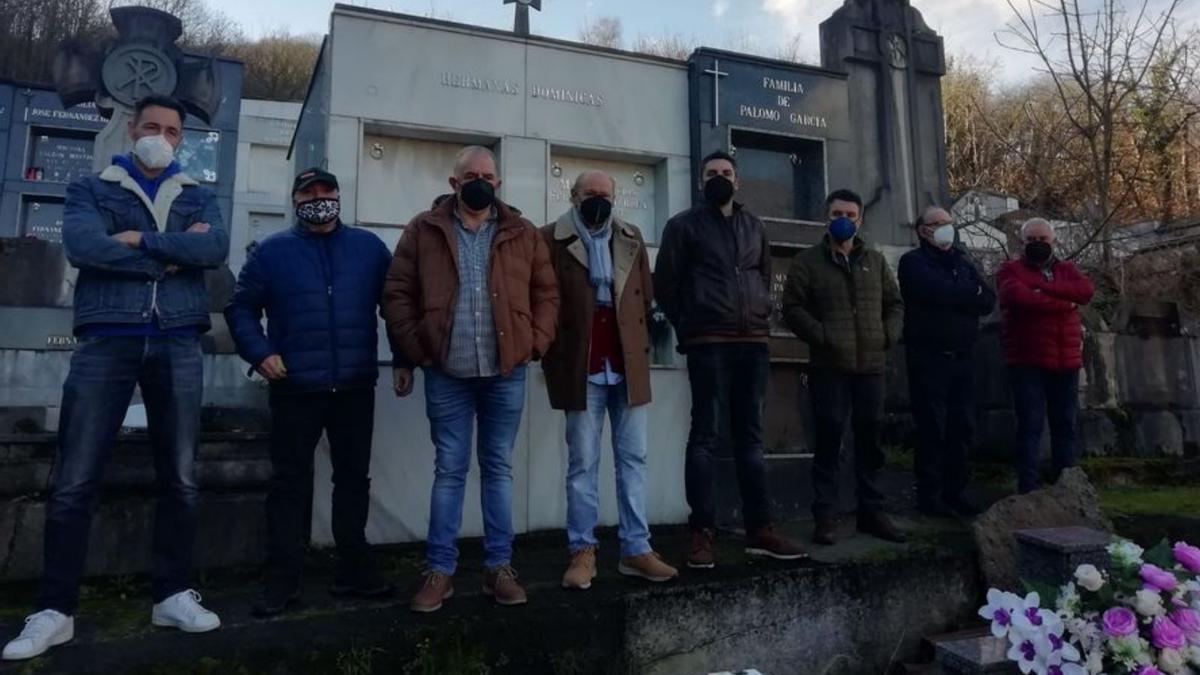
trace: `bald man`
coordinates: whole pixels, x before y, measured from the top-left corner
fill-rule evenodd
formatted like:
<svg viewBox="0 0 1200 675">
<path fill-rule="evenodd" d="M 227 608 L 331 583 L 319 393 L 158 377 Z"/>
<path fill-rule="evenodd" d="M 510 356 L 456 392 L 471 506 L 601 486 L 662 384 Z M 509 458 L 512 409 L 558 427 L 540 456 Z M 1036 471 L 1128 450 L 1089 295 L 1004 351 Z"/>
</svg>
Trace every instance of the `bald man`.
<svg viewBox="0 0 1200 675">
<path fill-rule="evenodd" d="M 1061 260 L 1055 255 L 1056 236 L 1053 227 L 1045 219 L 1033 218 L 1022 225 L 1023 254 L 1019 259 L 1007 261 L 997 272 L 997 282 L 1002 318 L 1002 339 L 1014 400 L 1017 423 L 1015 455 L 1019 492 L 1026 493 L 1038 488 L 1038 453 L 1045 418 L 1049 418 L 1054 476 L 1077 462 L 1076 431 L 1079 373 L 1082 365 L 1083 327 L 1078 308 L 1089 303 L 1094 293 L 1094 284 L 1069 261 Z"/>
<path fill-rule="evenodd" d="M 564 588 L 587 590 L 595 577 L 598 542 L 593 531 L 599 520 L 599 462 L 606 415 L 611 423 L 619 518 L 620 560 L 619 573 L 659 583 L 676 578 L 678 570 L 662 561 L 652 549 L 645 510 L 647 411 L 651 398 L 647 317 L 654 293 L 647 251 L 639 229 L 612 214 L 617 185 L 612 177 L 602 171 L 588 171 L 578 176 L 571 190 L 571 208 L 542 230 L 558 283 L 562 303 L 556 341 L 542 361 L 551 407 L 565 411 L 568 470 L 566 481 L 569 564 L 561 582 Z"/>
<path fill-rule="evenodd" d="M 502 605 L 525 604 L 526 596 L 511 565 L 513 532 L 511 455 L 522 416 L 527 364 L 546 353 L 555 335 L 559 296 L 546 245 L 533 225 L 495 195 L 502 182 L 491 150 L 471 145 L 457 155 L 449 182 L 455 194 L 412 219 L 400 240 L 385 281 L 383 313 L 395 355 L 394 386 L 397 396 L 407 396 L 413 390 L 413 368 L 423 370 L 427 414 L 436 455 L 427 546 L 428 572 L 410 606 L 415 612 L 435 612 L 453 592 L 465 487 L 475 434 L 481 481 L 484 528 L 484 591 Z"/>
<path fill-rule="evenodd" d="M 962 249 L 955 247 L 956 233 L 950 213 L 939 207 L 929 207 L 915 223 L 920 246 L 901 257 L 897 274 L 905 309 L 904 331 L 911 407 L 919 438 L 914 467 L 920 511 L 932 517 L 975 516 L 979 510 L 964 494 L 968 482 L 967 453 L 972 440 L 975 420 L 973 358 L 980 318 L 992 312 L 996 297 Z"/>
</svg>

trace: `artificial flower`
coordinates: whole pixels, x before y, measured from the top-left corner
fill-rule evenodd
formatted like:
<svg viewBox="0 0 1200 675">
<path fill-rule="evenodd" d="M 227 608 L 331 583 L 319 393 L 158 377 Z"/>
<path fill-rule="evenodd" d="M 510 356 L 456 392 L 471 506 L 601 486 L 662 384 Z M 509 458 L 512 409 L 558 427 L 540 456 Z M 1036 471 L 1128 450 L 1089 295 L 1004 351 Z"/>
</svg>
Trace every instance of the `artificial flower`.
<svg viewBox="0 0 1200 675">
<path fill-rule="evenodd" d="M 988 591 L 987 596 L 988 604 L 979 610 L 979 615 L 983 618 L 991 621 L 991 632 L 996 638 L 1007 636 L 1012 626 L 1014 616 L 1022 606 L 1021 598 L 1013 593 L 1001 591 L 993 588 Z"/>
<path fill-rule="evenodd" d="M 1161 616 L 1154 619 L 1151 628 L 1151 642 L 1154 647 L 1160 649 L 1182 649 L 1187 647 L 1187 639 L 1183 631 L 1169 617 Z"/>
<path fill-rule="evenodd" d="M 1124 637 L 1136 634 L 1138 629 L 1138 618 L 1130 609 L 1123 607 L 1114 607 L 1105 611 L 1102 616 L 1102 625 L 1104 633 L 1112 637 Z"/>
<path fill-rule="evenodd" d="M 1140 578 L 1146 583 L 1148 587 L 1162 591 L 1174 591 L 1178 585 L 1178 580 L 1175 575 L 1151 564 L 1144 564 L 1140 567 L 1139 574 Z"/>
<path fill-rule="evenodd" d="M 1083 564 L 1077 568 L 1074 575 L 1076 583 L 1081 587 L 1089 591 L 1094 592 L 1098 591 L 1105 583 L 1104 577 L 1094 565 L 1088 564 Z"/>
<path fill-rule="evenodd" d="M 1177 542 L 1173 548 L 1173 552 L 1175 560 L 1186 569 L 1193 573 L 1200 574 L 1200 548 L 1190 545 L 1184 542 Z"/>
<path fill-rule="evenodd" d="M 1138 591 L 1133 602 L 1134 607 L 1139 614 L 1149 617 L 1159 616 L 1165 612 L 1161 596 L 1158 592 L 1144 589 Z"/>
</svg>

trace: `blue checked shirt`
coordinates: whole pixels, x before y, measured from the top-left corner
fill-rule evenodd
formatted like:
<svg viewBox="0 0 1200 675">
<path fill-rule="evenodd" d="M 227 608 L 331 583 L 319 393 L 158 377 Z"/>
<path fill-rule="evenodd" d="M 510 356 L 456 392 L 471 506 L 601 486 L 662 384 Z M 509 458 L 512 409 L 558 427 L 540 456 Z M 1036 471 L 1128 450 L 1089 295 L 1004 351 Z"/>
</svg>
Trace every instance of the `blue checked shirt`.
<svg viewBox="0 0 1200 675">
<path fill-rule="evenodd" d="M 489 275 L 492 247 L 498 227 L 495 210 L 478 232 L 473 232 L 465 226 L 458 214 L 454 215 L 459 261 L 459 288 L 451 332 L 449 353 L 444 369 L 447 375 L 459 378 L 492 377 L 500 374 L 497 337 L 495 328 Z"/>
</svg>

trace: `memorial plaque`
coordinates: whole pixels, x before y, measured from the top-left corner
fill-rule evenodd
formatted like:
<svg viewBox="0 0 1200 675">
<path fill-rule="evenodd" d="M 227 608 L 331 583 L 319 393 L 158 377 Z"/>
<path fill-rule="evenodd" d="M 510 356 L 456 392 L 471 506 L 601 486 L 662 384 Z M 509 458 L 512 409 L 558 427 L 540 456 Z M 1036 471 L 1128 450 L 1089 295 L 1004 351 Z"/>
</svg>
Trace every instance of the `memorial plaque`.
<svg viewBox="0 0 1200 675">
<path fill-rule="evenodd" d="M 31 154 L 25 173 L 26 180 L 68 184 L 77 178 L 91 173 L 92 169 L 94 141 L 90 134 L 68 133 L 56 130 L 45 130 L 41 134 L 35 130 L 32 140 Z"/>
<path fill-rule="evenodd" d="M 219 175 L 221 134 L 217 131 L 185 129 L 182 143 L 176 152 L 176 158 L 185 174 L 202 183 L 217 183 Z"/>
<path fill-rule="evenodd" d="M 62 221 L 64 209 L 64 204 L 62 198 L 50 197 L 26 197 L 23 204 L 21 232 L 23 236 L 61 244 L 62 238 Z"/>
<path fill-rule="evenodd" d="M 584 171 L 593 170 L 604 171 L 613 177 L 617 184 L 613 210 L 614 215 L 638 227 L 645 234 L 655 232 L 658 222 L 655 206 L 655 170 L 653 166 L 605 160 L 575 157 L 555 154 L 550 159 L 547 213 L 549 220 L 555 220 L 570 207 L 570 190 L 577 176 Z"/>
</svg>

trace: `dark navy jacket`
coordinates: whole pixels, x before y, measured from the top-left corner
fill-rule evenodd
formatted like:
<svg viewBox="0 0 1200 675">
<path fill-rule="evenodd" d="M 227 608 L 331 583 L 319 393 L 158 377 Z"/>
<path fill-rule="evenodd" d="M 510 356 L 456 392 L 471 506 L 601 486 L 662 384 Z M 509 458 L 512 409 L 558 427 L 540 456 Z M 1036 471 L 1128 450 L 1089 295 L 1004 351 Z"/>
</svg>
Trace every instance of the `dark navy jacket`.
<svg viewBox="0 0 1200 675">
<path fill-rule="evenodd" d="M 979 319 L 991 313 L 996 299 L 993 291 L 982 279 L 977 269 L 962 250 L 955 248 L 945 252 L 923 241 L 919 248 L 902 255 L 898 270 L 898 280 L 905 306 L 904 335 L 908 349 L 924 349 L 941 352 L 965 352 L 972 348 L 978 335 Z"/>
<path fill-rule="evenodd" d="M 330 235 L 315 234 L 301 225 L 266 238 L 252 251 L 239 275 L 236 288 L 225 315 L 240 355 L 255 368 L 272 353 L 282 356 L 288 377 L 272 383 L 273 389 L 287 394 L 373 387 L 378 375 L 377 340 L 377 315 L 384 281 L 392 256 L 380 239 L 369 231 L 341 224 Z M 260 322 L 265 310 L 267 327 L 265 336 Z"/>
</svg>

